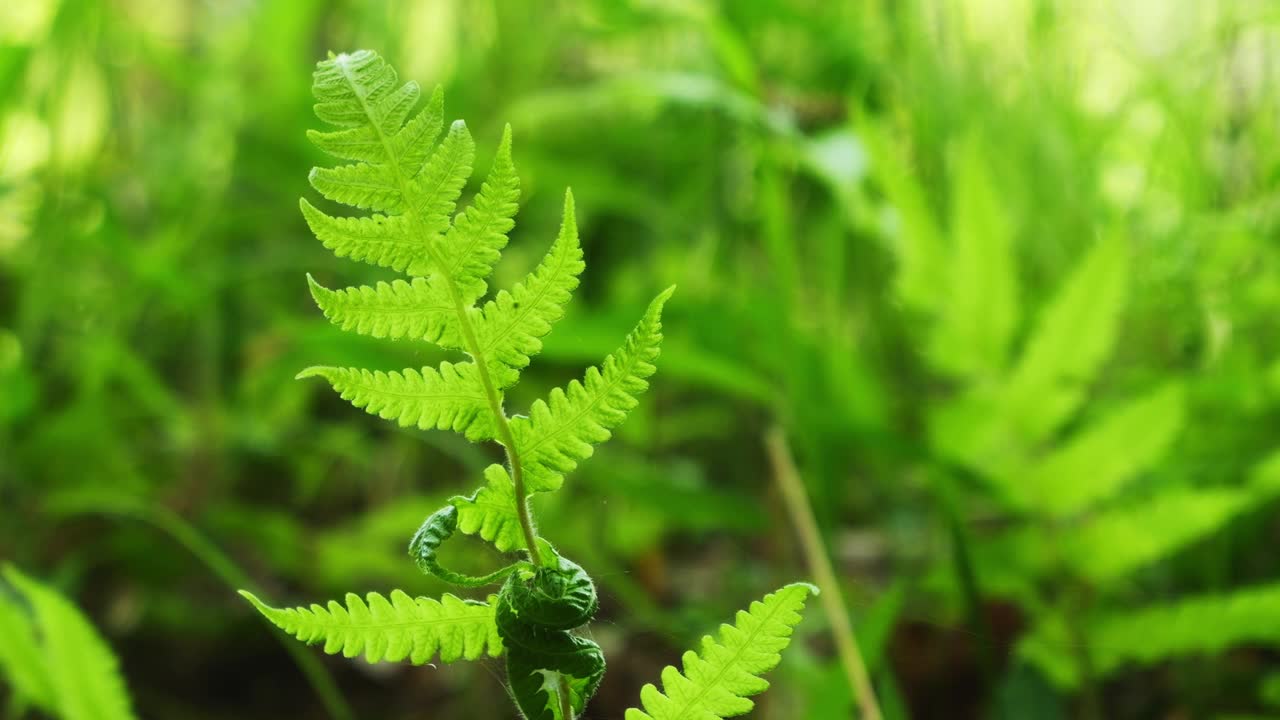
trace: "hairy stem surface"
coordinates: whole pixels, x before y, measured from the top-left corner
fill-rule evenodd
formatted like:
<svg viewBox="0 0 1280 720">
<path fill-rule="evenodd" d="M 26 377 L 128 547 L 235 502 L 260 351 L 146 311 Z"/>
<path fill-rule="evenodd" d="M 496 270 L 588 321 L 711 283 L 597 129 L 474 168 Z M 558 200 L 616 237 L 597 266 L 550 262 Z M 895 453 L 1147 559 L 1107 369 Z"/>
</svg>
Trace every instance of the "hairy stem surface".
<svg viewBox="0 0 1280 720">
<path fill-rule="evenodd" d="M 785 435 L 781 428 L 774 427 L 765 435 L 766 446 L 775 475 L 789 513 L 799 535 L 806 560 L 822 592 L 819 597 L 829 618 L 833 639 L 849 684 L 853 690 L 864 720 L 882 720 L 882 714 L 850 621 L 843 595 L 828 554 L 825 549 L 812 509 Z"/>
</svg>

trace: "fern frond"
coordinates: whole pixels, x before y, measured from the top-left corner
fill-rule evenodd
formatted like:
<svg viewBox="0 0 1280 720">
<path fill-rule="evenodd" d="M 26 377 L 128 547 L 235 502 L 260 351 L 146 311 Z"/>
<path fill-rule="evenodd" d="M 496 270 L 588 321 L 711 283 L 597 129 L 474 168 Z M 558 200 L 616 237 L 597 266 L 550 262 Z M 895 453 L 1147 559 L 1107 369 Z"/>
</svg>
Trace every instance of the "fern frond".
<svg viewBox="0 0 1280 720">
<path fill-rule="evenodd" d="M 1005 480 L 1012 496 L 1025 510 L 1050 515 L 1065 516 L 1080 512 L 1118 492 L 1139 473 L 1157 462 L 1171 446 L 1182 426 L 1185 402 L 1181 385 L 1175 382 L 1127 402 L 1025 470 Z"/>
<path fill-rule="evenodd" d="M 1100 584 L 1114 581 L 1171 555 L 1219 530 L 1238 515 L 1274 496 L 1276 489 L 1222 488 L 1168 490 L 1143 501 L 1130 503 L 1102 512 L 1063 538 L 1062 547 L 1063 557 L 1079 576 Z"/>
<path fill-rule="evenodd" d="M 524 462 L 527 485 L 530 492 L 557 490 L 562 485 L 564 476 L 594 452 L 593 446 L 608 439 L 612 429 L 624 420 L 628 412 L 638 404 L 637 396 L 649 387 L 646 379 L 654 373 L 662 337 L 661 313 L 664 304 L 674 290 L 674 286 L 661 293 L 651 304 L 641 320 L 628 336 L 623 346 L 604 360 L 603 369 L 589 368 L 582 382 L 572 381 L 565 390 L 553 389 L 548 401 L 535 401 L 528 417 L 517 417 L 510 423 L 517 447 Z"/>
<path fill-rule="evenodd" d="M 475 441 L 494 438 L 494 428 L 484 392 L 473 363 L 450 363 L 446 361 L 438 369 L 425 367 L 418 371 L 407 369 L 402 372 L 371 371 L 357 368 L 313 367 L 298 373 L 298 378 L 323 376 L 343 398 L 367 412 L 396 422 L 403 427 L 415 426 L 421 429 L 447 429 L 462 433 L 469 439 Z"/>
<path fill-rule="evenodd" d="M 1084 390 L 1092 383 L 1103 363 L 1113 350 L 1128 292 L 1129 270 L 1129 251 L 1124 237 L 1103 236 L 1059 287 L 1042 313 L 1010 377 L 1006 394 L 1010 412 L 1016 414 L 1019 427 L 1029 443 L 1042 441 L 1069 418 L 1083 400 Z"/>
<path fill-rule="evenodd" d="M 755 704 L 748 698 L 766 690 L 770 684 L 760 676 L 776 667 L 781 659 L 780 653 L 789 645 L 794 626 L 800 622 L 806 599 L 818 591 L 815 587 L 805 584 L 791 584 L 751 605 L 749 611 L 739 611 L 734 625 L 721 625 L 719 642 L 710 636 L 703 637 L 700 652 L 687 651 L 683 657 L 684 673 L 669 665 L 662 672 L 663 692 L 651 684 L 644 686 L 640 697 L 645 710 L 627 709 L 626 720 L 709 720 L 739 716 L 751 711 Z"/>
<path fill-rule="evenodd" d="M 65 720 L 131 720 L 135 717 L 130 699 L 115 656 L 106 642 L 78 608 L 56 591 L 26 576 L 10 566 L 4 570 L 5 578 L 22 593 L 30 604 L 41 636 L 44 654 L 44 666 L 52 670 L 49 676 L 59 716 Z"/>
<path fill-rule="evenodd" d="M 502 552 L 508 552 L 524 548 L 525 543 L 519 521 L 513 483 L 507 471 L 502 465 L 495 464 L 489 466 L 484 473 L 487 485 L 478 490 L 470 497 L 453 497 L 450 501 L 458 510 L 457 528 L 465 534 L 476 535 L 490 542 Z"/>
<path fill-rule="evenodd" d="M 352 287 L 341 290 L 331 290 L 319 284 L 308 274 L 307 278 L 314 299 L 327 318 L 342 329 L 378 338 L 426 340 L 446 348 L 459 348 L 463 342 L 457 328 L 456 311 L 446 291 L 435 279 L 415 278 L 410 282 L 396 280 L 391 283 L 380 282 L 375 286 Z"/>
<path fill-rule="evenodd" d="M 529 276 L 510 291 L 501 291 L 476 314 L 476 332 L 481 351 L 488 361 L 500 388 L 506 388 L 514 384 L 521 370 L 528 366 L 531 357 L 542 349 L 541 338 L 549 333 L 553 324 L 563 316 L 565 307 L 578 284 L 578 276 L 585 267 L 578 237 L 572 192 L 566 192 L 561 229 L 554 243 L 540 264 Z"/>
<path fill-rule="evenodd" d="M 486 292 L 486 281 L 508 240 L 506 235 L 514 226 L 514 216 L 518 210 L 519 182 L 511 157 L 511 129 L 508 124 L 505 128 L 491 172 L 474 201 L 455 221 L 442 241 L 437 241 L 438 269 L 445 276 L 453 279 L 461 295 L 462 302 L 469 306 Z"/>
<path fill-rule="evenodd" d="M 37 639 L 36 629 L 24 608 L 19 606 L 17 600 L 0 593 L 0 677 L 6 678 L 18 703 L 32 705 L 50 715 L 56 711 L 55 695 L 49 670 Z"/>
<path fill-rule="evenodd" d="M 331 600 L 326 607 L 314 604 L 307 608 L 275 608 L 268 606 L 251 593 L 241 590 L 241 594 L 271 622 L 306 643 L 324 643 L 324 652 L 352 658 L 362 654 L 368 663 L 408 660 L 415 665 L 425 664 L 438 654 L 442 662 L 450 663 L 459 659 L 474 660 L 484 655 L 497 658 L 504 650 L 494 619 L 495 596 L 485 603 L 466 601 L 446 593 L 439 601 L 428 598 L 412 598 L 400 590 L 391 591 L 390 599 L 378 593 L 368 593 L 366 602 L 353 592 L 346 595 L 344 604 Z"/>
<path fill-rule="evenodd" d="M 929 352 L 938 368 L 957 377 L 989 376 L 1003 370 L 1009 346 L 1016 330 L 1019 310 L 1014 232 L 990 169 L 989 154 L 972 133 L 950 152 L 949 163 L 956 194 L 952 201 L 951 232 L 955 240 L 948 263 L 946 302 L 938 308 L 939 317 L 930 341 Z"/>
<path fill-rule="evenodd" d="M 1091 668 L 1101 677 L 1130 665 L 1146 665 L 1179 656 L 1218 653 L 1239 645 L 1257 643 L 1280 646 L 1280 585 L 1273 584 L 1228 593 L 1187 598 L 1168 604 L 1097 616 L 1086 621 L 1085 636 L 1089 638 Z M 1060 621 L 1041 621 L 1021 643 L 1018 653 L 1034 662 L 1059 686 L 1070 688 L 1078 685 L 1080 679 L 1073 654 L 1069 650 L 1073 645 L 1070 634 Z"/>
</svg>

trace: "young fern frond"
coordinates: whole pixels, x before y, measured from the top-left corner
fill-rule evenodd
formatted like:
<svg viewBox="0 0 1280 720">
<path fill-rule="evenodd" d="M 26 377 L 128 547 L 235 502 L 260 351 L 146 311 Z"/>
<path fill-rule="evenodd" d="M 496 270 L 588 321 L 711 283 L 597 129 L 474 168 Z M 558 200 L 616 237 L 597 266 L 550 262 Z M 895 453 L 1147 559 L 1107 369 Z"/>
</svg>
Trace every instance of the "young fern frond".
<svg viewBox="0 0 1280 720">
<path fill-rule="evenodd" d="M 438 655 L 445 664 L 461 659 L 474 660 L 483 656 L 499 657 L 504 649 L 494 619 L 495 595 L 486 603 L 467 601 L 446 593 L 439 601 L 428 598 L 412 598 L 397 589 L 388 598 L 378 593 L 368 593 L 367 601 L 352 592 L 346 595 L 345 604 L 330 600 L 327 605 L 284 609 L 270 607 L 248 591 L 240 591 L 268 620 L 288 633 L 309 644 L 324 643 L 324 652 L 353 658 L 362 654 L 368 663 L 409 660 L 414 665 L 426 664 Z"/>
<path fill-rule="evenodd" d="M 511 158 L 511 128 L 505 129 L 489 176 L 469 207 L 455 217 L 456 202 L 470 173 L 476 146 L 461 120 L 435 145 L 444 121 L 440 91 L 410 119 L 420 93 L 415 83 L 399 84 L 395 71 L 373 52 L 362 51 L 322 60 L 314 76 L 317 115 L 338 129 L 308 135 L 322 149 L 353 164 L 312 170 L 311 185 L 329 200 L 375 212 L 366 218 L 333 217 L 302 200 L 302 214 L 319 240 L 337 255 L 408 274 L 410 278 L 334 291 L 307 277 L 313 297 L 330 322 L 345 330 L 381 339 L 429 342 L 467 354 L 469 360 L 391 372 L 359 368 L 311 367 L 297 377 L 323 377 L 354 406 L 409 428 L 454 430 L 472 441 L 494 440 L 505 448 L 507 463 L 485 469 L 485 486 L 429 515 L 410 543 L 410 554 L 424 572 L 456 587 L 473 588 L 503 582 L 500 592 L 481 604 L 446 595 L 439 601 L 392 592 L 390 596 L 348 594 L 344 602 L 281 610 L 241 592 L 272 623 L 309 644 L 323 642 L 326 653 L 425 663 L 437 654 L 446 662 L 507 654 L 508 686 L 522 714 L 530 720 L 571 720 L 585 708 L 605 673 L 605 659 L 597 643 L 573 632 L 590 621 L 598 608 L 595 587 L 586 572 L 537 535 L 527 500 L 532 493 L 552 491 L 623 421 L 648 386 L 662 339 L 661 311 L 673 288 L 658 295 L 621 347 L 598 367 L 532 406 L 529 416 L 507 417 L 502 392 L 515 385 L 568 303 L 584 267 L 571 193 L 566 193 L 561 229 L 541 263 L 521 282 L 482 301 L 518 209 L 519 179 Z M 774 666 L 809 587 L 790 586 L 738 618 L 743 630 L 725 630 L 732 660 L 708 646 L 708 662 L 725 664 L 726 680 L 708 699 L 716 703 L 764 689 L 746 679 Z M 436 551 L 458 531 L 479 536 L 503 552 L 524 551 L 529 556 L 480 577 L 442 568 Z M 704 681 L 695 662 L 688 671 Z"/>
<path fill-rule="evenodd" d="M 746 714 L 755 706 L 750 697 L 764 692 L 770 684 L 760 676 L 778 666 L 781 651 L 789 645 L 793 629 L 800 621 L 806 599 L 818 589 L 808 584 L 797 583 L 786 586 L 738 613 L 734 625 L 721 625 L 719 641 L 710 636 L 704 636 L 699 652 L 689 651 L 683 655 L 684 673 L 669 665 L 662 673 L 663 692 L 650 683 L 642 689 L 640 698 L 645 711 L 633 708 L 627 711 L 625 720 L 668 720 L 728 718 Z"/>
</svg>

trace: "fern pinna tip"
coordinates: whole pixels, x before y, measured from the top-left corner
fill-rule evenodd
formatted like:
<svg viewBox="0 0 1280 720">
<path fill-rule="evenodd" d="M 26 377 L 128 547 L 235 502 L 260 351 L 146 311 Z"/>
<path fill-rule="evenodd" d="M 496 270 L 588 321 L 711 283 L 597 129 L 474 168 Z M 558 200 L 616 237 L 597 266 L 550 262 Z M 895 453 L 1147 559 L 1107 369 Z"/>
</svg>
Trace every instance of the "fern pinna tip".
<svg viewBox="0 0 1280 720">
<path fill-rule="evenodd" d="M 319 376 L 328 378 L 327 373 L 331 368 L 324 366 L 312 366 L 302 370 L 295 375 L 295 380 L 301 380 Z"/>
</svg>

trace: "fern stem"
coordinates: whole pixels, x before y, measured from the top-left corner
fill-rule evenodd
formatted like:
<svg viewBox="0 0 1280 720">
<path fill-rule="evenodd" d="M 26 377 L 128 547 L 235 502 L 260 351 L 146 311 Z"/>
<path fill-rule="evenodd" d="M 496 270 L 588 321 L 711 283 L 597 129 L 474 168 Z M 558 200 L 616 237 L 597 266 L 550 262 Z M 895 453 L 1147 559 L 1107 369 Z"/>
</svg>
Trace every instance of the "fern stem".
<svg viewBox="0 0 1280 720">
<path fill-rule="evenodd" d="M 536 541 L 536 537 L 526 492 L 521 461 L 510 425 L 495 385 L 492 380 L 486 361 L 454 282 L 448 277 L 447 286 L 460 322 L 468 352 L 477 363 L 479 376 L 495 421 L 499 442 L 503 445 L 510 468 L 514 491 L 517 514 L 529 555 L 535 566 L 541 566 L 543 562 Z"/>
<path fill-rule="evenodd" d="M 821 590 L 819 597 L 829 618 L 832 636 L 849 684 L 854 692 L 864 720 L 882 720 L 882 714 L 848 614 L 847 607 L 829 556 L 824 546 L 814 514 L 785 434 L 781 428 L 774 426 L 765 436 L 766 447 L 776 480 L 782 492 L 785 504 L 798 533 L 807 563 Z"/>
<path fill-rule="evenodd" d="M 535 565 L 541 566 L 542 562 L 525 491 L 522 467 L 512 432 L 495 385 L 490 376 L 486 360 L 478 342 L 455 280 L 446 273 L 440 273 L 448 292 L 461 327 L 467 352 L 477 364 L 478 371 L 495 424 L 499 442 L 504 446 L 514 487 L 518 517 L 529 555 Z M 369 106 L 364 89 L 351 75 L 347 65 L 340 65 L 343 74 L 368 117 L 376 117 Z M 402 197 L 410 197 L 410 186 L 398 161 L 388 163 Z M 398 154 L 380 124 L 373 121 L 372 126 L 389 158 L 398 159 Z M 410 203 L 404 213 L 425 241 L 427 234 L 423 230 L 420 216 Z M 426 251 L 433 266 L 440 267 L 440 260 L 428 241 Z"/>
</svg>

